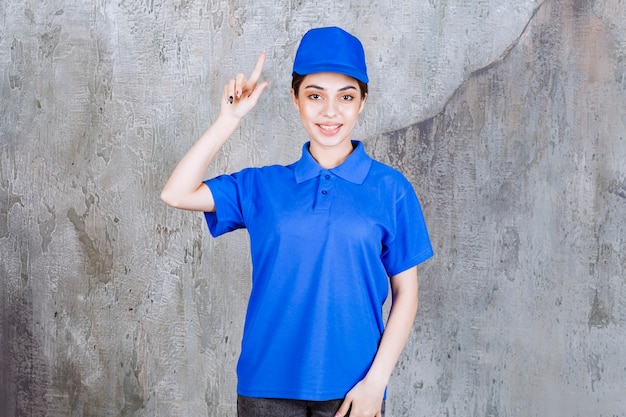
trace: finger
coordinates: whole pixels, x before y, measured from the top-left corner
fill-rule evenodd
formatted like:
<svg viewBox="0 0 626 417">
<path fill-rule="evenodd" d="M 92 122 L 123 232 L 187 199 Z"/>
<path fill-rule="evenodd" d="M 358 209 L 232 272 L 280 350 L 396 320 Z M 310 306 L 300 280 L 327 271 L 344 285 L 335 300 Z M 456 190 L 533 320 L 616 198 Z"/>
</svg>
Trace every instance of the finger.
<svg viewBox="0 0 626 417">
<path fill-rule="evenodd" d="M 231 79 L 228 84 L 227 87 L 227 96 L 228 100 L 231 104 L 233 103 L 233 99 L 235 95 L 235 79 Z"/>
<path fill-rule="evenodd" d="M 270 82 L 264 82 L 260 84 L 259 84 L 252 93 L 249 97 L 252 102 L 252 103 L 256 104 L 263 91 L 266 87 L 270 85 Z"/>
<path fill-rule="evenodd" d="M 249 79 L 249 84 L 253 85 L 257 83 L 261 75 L 264 64 L 266 57 L 266 53 L 262 52 L 259 57 L 255 66 L 255 67 L 252 72 Z"/>
<path fill-rule="evenodd" d="M 235 81 L 235 87 L 234 94 L 236 98 L 240 98 L 243 90 L 246 86 L 246 79 L 244 74 L 239 72 L 236 76 Z"/>
<path fill-rule="evenodd" d="M 351 401 L 347 399 L 345 399 L 337 412 L 336 411 L 335 417 L 344 417 L 347 413 L 349 410 L 351 405 Z"/>
</svg>

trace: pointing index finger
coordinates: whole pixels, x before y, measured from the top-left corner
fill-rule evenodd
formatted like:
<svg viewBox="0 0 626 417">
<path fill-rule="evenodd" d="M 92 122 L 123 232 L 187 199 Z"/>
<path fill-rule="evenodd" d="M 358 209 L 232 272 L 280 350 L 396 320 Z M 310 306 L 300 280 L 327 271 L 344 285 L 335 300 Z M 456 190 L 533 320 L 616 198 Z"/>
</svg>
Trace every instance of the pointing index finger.
<svg viewBox="0 0 626 417">
<path fill-rule="evenodd" d="M 254 69 L 253 70 L 248 81 L 255 85 L 256 83 L 259 79 L 263 68 L 266 56 L 266 52 L 262 52 L 259 57 Z"/>
</svg>

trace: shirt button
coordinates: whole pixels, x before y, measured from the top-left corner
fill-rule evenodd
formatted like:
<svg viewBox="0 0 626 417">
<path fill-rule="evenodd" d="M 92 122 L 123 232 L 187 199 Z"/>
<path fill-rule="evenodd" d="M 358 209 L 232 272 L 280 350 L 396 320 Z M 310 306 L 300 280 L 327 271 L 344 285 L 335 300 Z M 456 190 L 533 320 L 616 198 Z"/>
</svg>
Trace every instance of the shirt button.
<svg viewBox="0 0 626 417">
<path fill-rule="evenodd" d="M 327 174 L 326 176 L 325 174 L 325 179 L 330 179 L 331 177 L 331 176 Z"/>
<path fill-rule="evenodd" d="M 323 190 L 320 192 L 324 195 L 326 195 L 328 193 L 327 190 Z"/>
</svg>

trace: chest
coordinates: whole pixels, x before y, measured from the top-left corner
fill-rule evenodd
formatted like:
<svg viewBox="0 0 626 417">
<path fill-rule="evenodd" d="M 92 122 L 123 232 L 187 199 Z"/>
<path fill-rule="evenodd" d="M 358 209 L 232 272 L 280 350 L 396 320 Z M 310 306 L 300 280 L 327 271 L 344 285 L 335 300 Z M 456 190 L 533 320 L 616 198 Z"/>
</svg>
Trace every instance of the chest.
<svg viewBox="0 0 626 417">
<path fill-rule="evenodd" d="M 385 236 L 394 226 L 393 196 L 380 187 L 369 183 L 359 184 L 352 183 L 330 173 L 324 172 L 319 176 L 301 183 L 294 181 L 285 181 L 279 184 L 257 187 L 258 193 L 249 206 L 246 220 L 247 226 L 252 238 L 287 240 L 293 244 L 313 239 L 323 241 L 340 240 L 349 245 L 370 245 L 378 249 Z"/>
</svg>

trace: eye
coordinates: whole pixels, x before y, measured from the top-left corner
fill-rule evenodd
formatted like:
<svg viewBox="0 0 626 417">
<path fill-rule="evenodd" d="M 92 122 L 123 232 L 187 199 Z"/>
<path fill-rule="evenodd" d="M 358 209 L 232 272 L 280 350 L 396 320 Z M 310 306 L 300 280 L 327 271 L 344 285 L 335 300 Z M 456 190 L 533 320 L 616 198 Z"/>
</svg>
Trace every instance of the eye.
<svg viewBox="0 0 626 417">
<path fill-rule="evenodd" d="M 321 99 L 321 95 L 320 95 L 316 93 L 313 93 L 308 96 L 308 97 L 313 100 L 317 100 Z"/>
<path fill-rule="evenodd" d="M 342 96 L 341 95 L 341 99 L 345 101 L 350 101 L 354 100 L 354 96 L 347 94 Z"/>
</svg>

